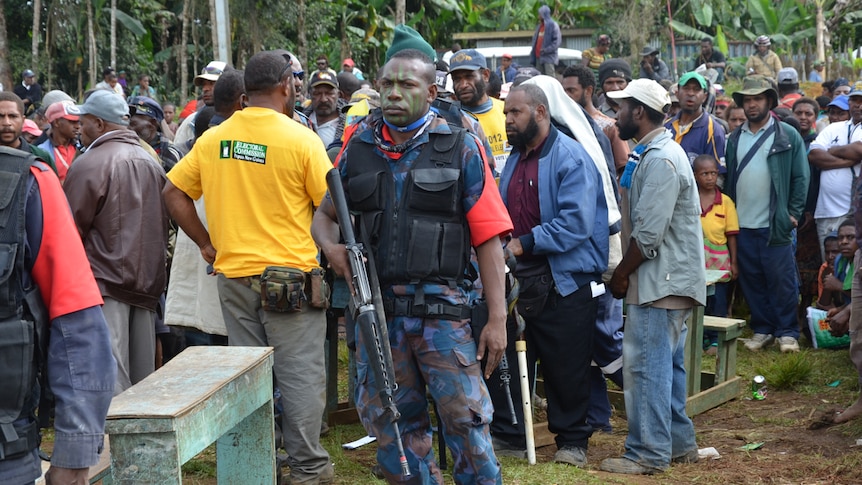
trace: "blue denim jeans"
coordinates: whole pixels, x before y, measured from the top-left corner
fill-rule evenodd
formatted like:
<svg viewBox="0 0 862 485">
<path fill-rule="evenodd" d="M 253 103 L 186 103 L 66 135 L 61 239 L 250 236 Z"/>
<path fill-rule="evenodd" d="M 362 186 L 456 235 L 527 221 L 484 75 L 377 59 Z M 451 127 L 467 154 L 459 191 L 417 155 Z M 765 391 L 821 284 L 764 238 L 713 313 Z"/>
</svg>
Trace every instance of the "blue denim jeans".
<svg viewBox="0 0 862 485">
<path fill-rule="evenodd" d="M 691 310 L 669 310 L 647 306 L 629 305 L 623 340 L 623 352 L 624 360 L 623 373 L 625 385 L 624 393 L 629 431 L 625 445 L 626 450 L 624 456 L 644 466 L 660 470 L 668 468 L 672 457 L 681 456 L 697 448 L 693 424 L 686 414 L 686 371 L 684 367 L 684 356 L 687 328 L 684 321 L 691 315 Z"/>
</svg>

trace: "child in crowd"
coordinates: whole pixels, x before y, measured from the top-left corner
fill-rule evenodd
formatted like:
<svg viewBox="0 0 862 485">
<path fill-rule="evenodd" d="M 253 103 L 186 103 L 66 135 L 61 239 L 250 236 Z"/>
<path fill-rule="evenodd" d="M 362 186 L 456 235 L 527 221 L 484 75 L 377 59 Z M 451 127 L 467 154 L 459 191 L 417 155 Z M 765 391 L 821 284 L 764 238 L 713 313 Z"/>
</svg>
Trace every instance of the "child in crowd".
<svg viewBox="0 0 862 485">
<path fill-rule="evenodd" d="M 840 305 L 836 302 L 835 307 L 829 310 L 827 314 L 831 334 L 836 337 L 847 335 L 849 328 L 850 304 L 850 293 L 854 272 L 854 256 L 858 247 L 855 237 L 855 226 L 853 218 L 848 218 L 840 223 L 837 236 L 840 254 L 836 258 L 834 264 L 834 274 L 826 277 L 824 283 L 824 289 L 829 290 L 837 289 L 841 292 L 843 299 Z"/>
<path fill-rule="evenodd" d="M 729 138 L 730 133 L 743 124 L 747 119 L 743 107 L 738 106 L 734 103 L 731 103 L 725 112 L 725 119 L 728 125 L 728 129 L 727 133 Z"/>
<path fill-rule="evenodd" d="M 826 278 L 834 274 L 834 264 L 836 257 L 840 254 L 837 231 L 833 231 L 828 234 L 824 240 L 824 251 L 826 261 L 822 264 L 818 273 L 818 299 L 816 305 L 818 309 L 829 310 L 842 303 L 841 288 L 843 284 L 833 277 L 830 281 L 830 289 L 826 289 Z"/>
<path fill-rule="evenodd" d="M 714 296 L 708 296 L 705 314 L 723 317 L 728 316 L 728 282 L 736 279 L 738 272 L 736 254 L 736 236 L 740 230 L 734 202 L 728 196 L 721 193 L 717 186 L 719 163 L 711 154 L 697 156 L 693 162 L 693 170 L 699 193 L 702 212 L 701 219 L 703 232 L 706 269 L 729 271 L 728 275 L 716 283 Z M 715 355 L 717 348 L 717 332 L 706 332 L 704 336 L 704 347 L 708 355 Z"/>
</svg>

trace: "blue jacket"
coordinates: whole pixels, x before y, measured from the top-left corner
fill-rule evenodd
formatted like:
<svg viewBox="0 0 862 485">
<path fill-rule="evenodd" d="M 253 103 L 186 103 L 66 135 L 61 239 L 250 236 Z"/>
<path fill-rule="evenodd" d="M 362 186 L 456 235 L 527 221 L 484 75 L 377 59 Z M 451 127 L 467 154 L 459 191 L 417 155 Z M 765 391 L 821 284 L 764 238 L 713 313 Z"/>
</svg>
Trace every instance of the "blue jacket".
<svg viewBox="0 0 862 485">
<path fill-rule="evenodd" d="M 532 228 L 532 252 L 537 255 L 544 255 L 548 258 L 557 290 L 564 297 L 579 289 L 577 279 L 584 283 L 584 276 L 595 275 L 597 282 L 608 266 L 609 238 L 607 207 L 600 175 L 587 153 L 578 142 L 560 134 L 556 128 L 552 127 L 540 155 L 538 182 L 541 224 Z M 520 148 L 513 148 L 502 173 L 499 187 L 504 203 L 507 203 L 507 190 L 516 166 L 521 155 Z M 525 250 L 530 250 L 529 237 L 521 239 L 523 244 L 526 239 Z"/>
<path fill-rule="evenodd" d="M 502 83 L 509 83 L 513 81 L 517 74 L 517 67 L 515 64 L 511 64 L 509 68 L 504 71 L 502 65 L 496 69 L 496 73 L 498 77 L 500 77 Z"/>
<path fill-rule="evenodd" d="M 544 37 L 540 53 L 536 51 L 536 42 L 539 34 L 540 24 L 535 30 L 531 45 L 530 64 L 536 66 L 548 63 L 556 65 L 558 62 L 558 56 L 557 51 L 560 46 L 562 41 L 560 28 L 557 23 L 550 18 L 550 8 L 544 5 L 537 11 L 544 22 Z"/>
</svg>

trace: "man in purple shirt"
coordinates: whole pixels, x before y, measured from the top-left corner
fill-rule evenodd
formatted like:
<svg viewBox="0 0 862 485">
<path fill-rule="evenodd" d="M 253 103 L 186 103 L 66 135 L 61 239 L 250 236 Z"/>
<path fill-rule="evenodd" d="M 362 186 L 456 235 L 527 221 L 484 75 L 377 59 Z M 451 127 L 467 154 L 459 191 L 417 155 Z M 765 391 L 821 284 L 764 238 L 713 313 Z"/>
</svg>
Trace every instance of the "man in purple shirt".
<svg viewBox="0 0 862 485">
<path fill-rule="evenodd" d="M 680 144 L 688 156 L 691 163 L 698 155 L 708 154 L 716 158 L 720 163 L 720 172 L 724 173 L 725 141 L 725 133 L 722 125 L 715 121 L 709 113 L 704 110 L 703 106 L 708 96 L 708 81 L 702 76 L 695 72 L 689 72 L 680 78 L 677 96 L 680 102 L 680 112 L 665 123 L 665 127 L 670 130 L 676 142 Z"/>
</svg>

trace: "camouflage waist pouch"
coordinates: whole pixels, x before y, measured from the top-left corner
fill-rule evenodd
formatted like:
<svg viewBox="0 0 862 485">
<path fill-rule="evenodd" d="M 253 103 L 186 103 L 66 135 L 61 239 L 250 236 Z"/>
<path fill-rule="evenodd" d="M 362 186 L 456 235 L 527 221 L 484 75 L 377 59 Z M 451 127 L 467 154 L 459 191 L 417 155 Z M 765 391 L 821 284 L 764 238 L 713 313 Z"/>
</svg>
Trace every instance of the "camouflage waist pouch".
<svg viewBox="0 0 862 485">
<path fill-rule="evenodd" d="M 306 277 L 305 273 L 299 269 L 275 266 L 269 266 L 263 272 L 260 279 L 260 287 L 262 307 L 265 311 L 288 312 L 296 312 L 301 311 L 305 296 L 304 292 Z"/>
<path fill-rule="evenodd" d="M 308 278 L 306 286 L 306 293 L 309 303 L 313 308 L 324 309 L 329 308 L 330 304 L 331 291 L 330 286 L 325 277 L 325 269 L 318 267 L 312 269 L 308 274 Z"/>
</svg>

